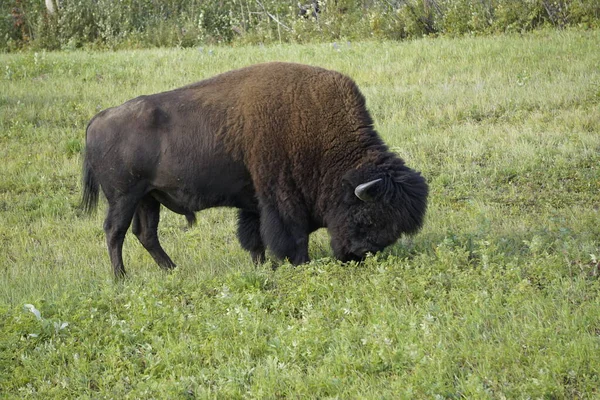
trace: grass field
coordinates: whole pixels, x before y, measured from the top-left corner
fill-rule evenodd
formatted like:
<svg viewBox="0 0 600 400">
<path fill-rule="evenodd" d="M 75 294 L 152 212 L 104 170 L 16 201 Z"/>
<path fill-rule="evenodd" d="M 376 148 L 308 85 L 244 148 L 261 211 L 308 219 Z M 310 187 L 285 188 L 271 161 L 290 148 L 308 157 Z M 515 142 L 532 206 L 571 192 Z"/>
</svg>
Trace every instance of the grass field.
<svg viewBox="0 0 600 400">
<path fill-rule="evenodd" d="M 0 394 L 0 398 L 428 398 L 600 398 L 600 140 L 600 31 L 546 31 L 521 36 L 295 46 L 147 50 L 143 51 L 0 54 Z M 305 62 L 341 71 L 355 78 L 365 95 L 378 131 L 404 159 L 428 179 L 432 195 L 424 230 L 360 264 L 343 265 L 332 259 L 325 230 L 311 236 L 312 263 L 295 268 L 283 263 L 275 272 L 270 263 L 256 268 L 235 239 L 235 212 L 225 208 L 199 213 L 197 226 L 187 230 L 184 218 L 163 210 L 160 230 L 163 246 L 179 266 L 172 274 L 162 273 L 132 234 L 126 237 L 124 255 L 129 279 L 113 282 L 102 227 L 105 203 L 93 218 L 80 212 L 80 173 L 86 123 L 96 112 L 136 96 L 166 90 L 234 68 L 270 60 Z"/>
</svg>

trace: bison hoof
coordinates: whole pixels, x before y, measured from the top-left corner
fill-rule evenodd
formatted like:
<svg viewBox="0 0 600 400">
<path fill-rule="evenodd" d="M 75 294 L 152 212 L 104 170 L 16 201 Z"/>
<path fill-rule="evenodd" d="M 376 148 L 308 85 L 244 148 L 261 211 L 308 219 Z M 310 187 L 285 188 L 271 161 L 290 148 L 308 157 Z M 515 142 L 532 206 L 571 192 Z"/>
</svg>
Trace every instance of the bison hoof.
<svg viewBox="0 0 600 400">
<path fill-rule="evenodd" d="M 254 252 L 251 252 L 251 254 L 252 260 L 255 265 L 259 265 L 264 263 L 266 259 L 265 255 L 265 251 L 258 251 Z"/>
</svg>

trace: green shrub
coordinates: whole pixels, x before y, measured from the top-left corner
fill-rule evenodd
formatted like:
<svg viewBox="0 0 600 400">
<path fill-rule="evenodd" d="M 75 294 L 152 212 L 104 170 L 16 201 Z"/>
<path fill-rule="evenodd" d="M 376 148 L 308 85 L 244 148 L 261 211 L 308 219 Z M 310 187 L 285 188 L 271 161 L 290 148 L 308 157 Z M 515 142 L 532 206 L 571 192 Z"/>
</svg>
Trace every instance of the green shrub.
<svg viewBox="0 0 600 400">
<path fill-rule="evenodd" d="M 373 38 L 398 40 L 426 35 L 444 35 L 485 34 L 503 32 L 523 32 L 547 26 L 562 28 L 572 26 L 589 29 L 600 27 L 600 3 L 596 0 L 363 0 L 319 0 L 319 14 L 299 16 L 299 3 L 291 0 L 225 0 L 217 1 L 189 0 L 168 0 L 158 2 L 154 0 L 91 0 L 63 1 L 57 13 L 49 16 L 41 0 L 10 0 L 0 3 L 0 50 L 8 51 L 27 46 L 39 49 L 68 49 L 86 46 L 114 47 L 189 47 L 199 45 L 237 42 L 245 43 L 296 42 L 348 40 Z M 303 0 L 310 10 L 311 0 Z"/>
</svg>

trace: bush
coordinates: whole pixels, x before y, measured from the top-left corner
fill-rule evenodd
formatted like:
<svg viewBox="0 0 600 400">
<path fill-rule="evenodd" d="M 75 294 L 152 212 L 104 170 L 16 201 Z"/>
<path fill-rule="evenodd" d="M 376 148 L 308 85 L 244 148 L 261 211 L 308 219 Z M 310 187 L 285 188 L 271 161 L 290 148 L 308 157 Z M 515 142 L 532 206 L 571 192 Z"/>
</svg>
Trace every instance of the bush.
<svg viewBox="0 0 600 400">
<path fill-rule="evenodd" d="M 530 31 L 544 26 L 595 28 L 600 27 L 600 3 L 596 0 L 359 0 L 304 0 L 304 15 L 300 15 L 299 3 L 291 0 L 223 0 L 216 2 L 197 0 L 63 0 L 57 13 L 49 15 L 41 0 L 10 0 L 0 3 L 0 39 L 0 50 L 8 51 L 24 47 L 47 49 L 67 49 L 87 46 L 118 47 L 194 46 L 205 43 L 258 42 L 300 42 L 374 38 L 398 40 L 426 35 L 456 35 Z M 319 13 L 314 12 L 317 3 Z"/>
</svg>

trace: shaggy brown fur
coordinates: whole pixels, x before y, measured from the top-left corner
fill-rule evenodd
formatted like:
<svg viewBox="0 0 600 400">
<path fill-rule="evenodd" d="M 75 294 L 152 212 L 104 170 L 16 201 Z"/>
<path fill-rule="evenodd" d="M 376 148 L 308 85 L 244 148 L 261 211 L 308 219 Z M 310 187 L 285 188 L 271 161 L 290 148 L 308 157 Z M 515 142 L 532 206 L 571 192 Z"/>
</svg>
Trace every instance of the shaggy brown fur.
<svg viewBox="0 0 600 400">
<path fill-rule="evenodd" d="M 176 90 L 138 98 L 98 114 L 88 125 L 86 158 L 84 166 L 84 203 L 89 211 L 96 205 L 99 184 L 107 197 L 109 209 L 105 225 L 109 250 L 115 275 L 124 275 L 121 252 L 124 234 L 133 219 L 134 232 L 162 268 L 175 266 L 160 246 L 156 233 L 160 203 L 192 220 L 196 211 L 215 206 L 232 206 L 240 209 L 238 236 L 243 247 L 250 251 L 256 263 L 264 259 L 265 244 L 280 258 L 289 258 L 295 265 L 308 261 L 308 234 L 320 227 L 328 227 L 335 255 L 342 260 L 361 259 L 368 252 L 378 251 L 397 240 L 402 233 L 415 233 L 421 226 L 426 207 L 427 185 L 420 175 L 405 166 L 403 161 L 388 150 L 374 130 L 362 95 L 352 79 L 336 72 L 301 64 L 267 63 L 232 71 Z M 370 201 L 363 201 L 353 194 L 359 184 L 379 179 L 368 188 Z"/>
</svg>

